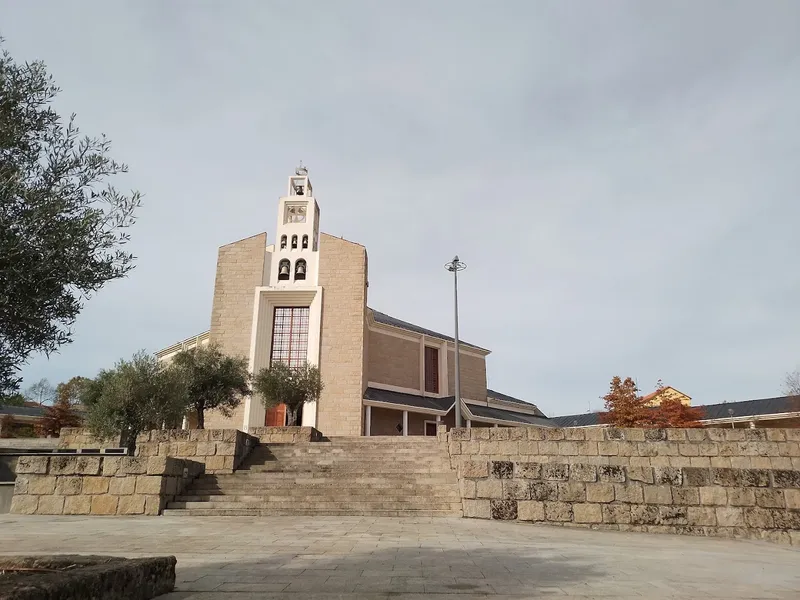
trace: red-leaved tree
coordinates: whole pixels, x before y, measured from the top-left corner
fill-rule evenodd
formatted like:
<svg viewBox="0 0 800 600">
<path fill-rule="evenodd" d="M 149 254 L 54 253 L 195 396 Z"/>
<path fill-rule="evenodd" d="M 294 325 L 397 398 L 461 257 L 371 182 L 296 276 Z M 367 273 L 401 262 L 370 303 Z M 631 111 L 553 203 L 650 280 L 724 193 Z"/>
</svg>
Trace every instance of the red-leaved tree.
<svg viewBox="0 0 800 600">
<path fill-rule="evenodd" d="M 629 376 L 623 381 L 618 375 L 611 380 L 609 391 L 603 398 L 605 402 L 606 412 L 600 413 L 600 422 L 617 427 L 653 427 L 651 412 L 647 407 L 646 403 L 640 395 L 635 382 Z"/>
<path fill-rule="evenodd" d="M 694 407 L 683 404 L 679 398 L 671 397 L 666 393 L 664 393 L 665 388 L 659 379 L 655 397 L 660 399 L 659 405 L 655 408 L 651 409 L 653 426 L 661 428 L 699 428 L 704 426 L 699 422 L 705 415 L 705 411 L 700 407 Z"/>
<path fill-rule="evenodd" d="M 46 407 L 42 420 L 35 426 L 38 436 L 59 436 L 62 428 L 67 427 L 79 427 L 82 423 L 82 418 L 76 409 L 82 391 L 88 380 L 82 377 L 74 377 L 66 383 L 59 384 L 56 389 L 56 399 L 52 406 Z"/>
</svg>

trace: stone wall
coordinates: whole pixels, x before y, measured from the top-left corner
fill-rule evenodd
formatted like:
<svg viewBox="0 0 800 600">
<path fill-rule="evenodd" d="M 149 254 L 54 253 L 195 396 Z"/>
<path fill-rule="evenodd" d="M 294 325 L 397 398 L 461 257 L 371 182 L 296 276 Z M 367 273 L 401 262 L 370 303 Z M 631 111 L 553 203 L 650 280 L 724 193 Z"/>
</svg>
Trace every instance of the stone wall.
<svg viewBox="0 0 800 600">
<path fill-rule="evenodd" d="M 62 428 L 58 440 L 58 447 L 68 449 L 93 449 L 116 448 L 121 447 L 121 439 L 120 435 L 107 438 L 95 437 L 87 428 Z"/>
<path fill-rule="evenodd" d="M 379 331 L 369 331 L 368 374 L 368 380 L 375 382 L 417 390 L 421 389 L 422 384 L 420 380 L 421 362 L 421 347 L 420 342 L 398 337 Z"/>
<path fill-rule="evenodd" d="M 323 436 L 319 431 L 312 427 L 303 427 L 292 426 L 288 427 L 269 427 L 251 428 L 250 433 L 252 437 L 257 438 L 259 443 L 269 444 L 270 443 L 287 443 L 310 442 L 321 441 Z"/>
<path fill-rule="evenodd" d="M 465 517 L 528 521 L 559 525 L 612 529 L 755 538 L 800 545 L 800 430 L 760 430 L 694 429 L 685 430 L 499 428 L 451 430 L 447 435 L 452 464 L 458 471 Z"/>
<path fill-rule="evenodd" d="M 319 285 L 323 287 L 322 329 L 319 366 L 324 387 L 318 403 L 316 428 L 330 436 L 357 436 L 362 434 L 362 397 L 366 387 L 365 358 L 365 326 L 367 291 L 367 260 L 366 249 L 358 244 L 322 233 L 320 237 L 319 268 Z"/>
<path fill-rule="evenodd" d="M 210 328 L 210 339 L 212 343 L 218 343 L 223 352 L 233 356 L 249 357 L 255 292 L 255 288 L 263 284 L 267 239 L 266 232 L 219 247 Z M 233 412 L 232 417 L 226 417 L 218 411 L 207 411 L 205 415 L 205 426 L 209 429 L 237 428 L 243 427 L 245 403 L 243 401 Z"/>
<path fill-rule="evenodd" d="M 487 394 L 486 363 L 485 357 L 465 353 L 462 348 L 460 352 L 461 397 L 464 398 L 482 401 L 486 400 Z M 449 394 L 455 395 L 455 350 L 448 345 L 447 367 L 448 373 Z"/>
<path fill-rule="evenodd" d="M 219 474 L 232 473 L 258 442 L 257 438 L 235 429 L 194 429 L 192 430 L 154 430 L 142 433 L 137 437 L 136 456 L 145 457 L 173 457 L 190 460 L 203 464 L 206 472 Z"/>
<path fill-rule="evenodd" d="M 160 456 L 146 457 L 91 456 L 70 455 L 66 456 L 22 456 L 17 460 L 15 485 L 11 513 L 32 514 L 154 515 L 160 514 L 168 502 L 181 492 L 189 482 L 203 471 L 203 465 L 193 461 Z"/>
</svg>

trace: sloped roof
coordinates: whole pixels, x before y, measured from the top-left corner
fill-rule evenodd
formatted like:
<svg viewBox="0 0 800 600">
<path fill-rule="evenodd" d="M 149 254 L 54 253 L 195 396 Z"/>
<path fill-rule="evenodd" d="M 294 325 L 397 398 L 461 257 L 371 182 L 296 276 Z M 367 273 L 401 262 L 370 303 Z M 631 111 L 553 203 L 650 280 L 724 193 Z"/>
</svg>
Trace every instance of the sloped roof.
<svg viewBox="0 0 800 600">
<path fill-rule="evenodd" d="M 0 406 L 0 414 L 4 415 L 34 417 L 39 417 L 44 415 L 45 407 L 39 406 L 32 407 L 30 406 Z"/>
<path fill-rule="evenodd" d="M 453 337 L 404 321 L 370 308 L 373 314 L 375 321 L 379 323 L 395 327 L 416 333 L 433 337 L 449 341 L 454 341 Z M 459 340 L 459 344 L 487 352 L 490 352 L 487 349 Z"/>
<path fill-rule="evenodd" d="M 381 402 L 432 410 L 446 411 L 450 409 L 454 402 L 454 397 L 434 398 L 399 392 L 368 387 L 364 395 L 364 399 L 376 402 Z"/>
<path fill-rule="evenodd" d="M 707 405 L 695 405 L 704 411 L 704 415 L 701 421 L 719 419 L 737 418 L 794 412 L 800 412 L 800 397 L 792 396 L 779 397 L 733 402 L 729 402 Z M 600 424 L 599 413 L 595 412 L 554 417 L 550 418 L 561 427 L 582 427 Z"/>
<path fill-rule="evenodd" d="M 487 397 L 493 399 L 501 400 L 502 401 L 521 405 L 529 409 L 535 410 L 536 414 L 541 417 L 546 418 L 546 416 L 535 404 L 504 394 L 491 389 L 487 389 Z"/>
<path fill-rule="evenodd" d="M 549 419 L 523 413 L 481 405 L 467 404 L 468 411 L 478 418 L 484 418 L 515 422 L 521 425 L 533 425 L 547 427 L 554 427 L 558 426 Z"/>
</svg>

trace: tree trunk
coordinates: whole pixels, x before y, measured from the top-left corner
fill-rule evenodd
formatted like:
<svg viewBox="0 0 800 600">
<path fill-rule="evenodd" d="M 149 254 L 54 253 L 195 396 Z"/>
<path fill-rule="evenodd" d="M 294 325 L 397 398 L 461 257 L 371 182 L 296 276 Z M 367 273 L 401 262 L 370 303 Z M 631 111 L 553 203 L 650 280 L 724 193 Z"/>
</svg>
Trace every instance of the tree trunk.
<svg viewBox="0 0 800 600">
<path fill-rule="evenodd" d="M 122 433 L 121 441 L 121 445 L 127 449 L 128 455 L 133 456 L 135 453 L 136 443 L 136 439 L 139 433 L 128 429 Z"/>
<path fill-rule="evenodd" d="M 287 405 L 287 417 L 288 415 L 287 424 L 289 426 L 296 426 L 297 408 L 294 408 Z"/>
<path fill-rule="evenodd" d="M 200 429 L 204 429 L 204 407 L 200 405 L 196 406 L 197 428 Z"/>
</svg>

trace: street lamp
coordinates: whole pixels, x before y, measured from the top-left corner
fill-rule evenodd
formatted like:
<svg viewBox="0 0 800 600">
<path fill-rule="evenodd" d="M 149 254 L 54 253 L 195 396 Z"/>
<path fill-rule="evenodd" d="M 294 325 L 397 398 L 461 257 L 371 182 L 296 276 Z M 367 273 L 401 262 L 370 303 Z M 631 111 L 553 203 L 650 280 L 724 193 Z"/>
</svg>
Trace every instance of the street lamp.
<svg viewBox="0 0 800 600">
<path fill-rule="evenodd" d="M 452 272 L 454 276 L 454 295 L 455 317 L 455 333 L 454 337 L 455 349 L 455 426 L 459 428 L 461 427 L 460 365 L 459 337 L 458 330 L 458 296 L 457 273 L 464 270 L 467 266 L 464 262 L 460 261 L 458 256 L 456 255 L 453 260 L 445 265 L 446 270 Z"/>
</svg>

